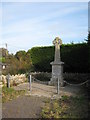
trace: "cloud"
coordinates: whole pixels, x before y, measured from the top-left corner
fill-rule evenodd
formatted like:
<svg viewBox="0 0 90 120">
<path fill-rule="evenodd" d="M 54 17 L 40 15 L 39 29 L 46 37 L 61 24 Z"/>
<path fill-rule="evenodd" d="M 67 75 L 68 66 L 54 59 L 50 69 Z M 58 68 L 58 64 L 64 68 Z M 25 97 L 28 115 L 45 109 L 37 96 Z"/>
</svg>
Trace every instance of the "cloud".
<svg viewBox="0 0 90 120">
<path fill-rule="evenodd" d="M 31 18 L 23 20 L 19 20 L 15 22 L 15 20 L 13 25 L 13 23 L 11 24 L 10 24 L 3 26 L 4 32 L 5 33 L 20 32 L 22 32 L 27 31 L 27 32 L 32 30 L 36 28 L 34 27 L 31 26 L 35 24 L 36 24 L 36 27 L 39 26 L 37 25 L 43 22 L 49 21 L 49 18 L 52 22 L 52 20 L 58 17 L 62 18 L 62 17 L 71 13 L 78 12 L 76 11 L 87 9 L 87 6 L 80 6 L 82 7 L 78 6 L 74 7 L 73 6 L 69 8 L 65 7 L 67 8 L 58 9 L 57 11 L 53 11 L 49 13 L 45 14 L 47 15 L 38 16 L 40 17 Z M 11 15 L 11 17 L 13 16 L 15 15 Z M 10 16 L 9 17 L 10 19 Z"/>
<path fill-rule="evenodd" d="M 64 43 L 67 43 L 74 39 L 75 39 L 79 38 L 80 40 L 84 37 L 86 37 L 87 27 L 86 17 L 87 17 L 86 13 L 84 17 L 80 12 L 82 11 L 86 11 L 87 9 L 87 5 L 85 4 L 75 4 L 69 3 L 71 4 L 62 4 L 61 7 L 53 4 L 53 7 L 51 6 L 46 7 L 51 7 L 51 11 L 50 8 L 48 12 L 44 12 L 44 15 L 43 12 L 44 9 L 46 9 L 45 6 L 43 10 L 38 7 L 37 11 L 35 16 L 31 17 L 26 17 L 23 19 L 20 18 L 11 22 L 7 21 L 11 19 L 11 20 L 19 17 L 19 14 L 26 15 L 26 13 L 22 13 L 22 10 L 18 12 L 18 16 L 17 14 L 13 14 L 13 12 L 7 14 L 7 16 L 4 15 L 6 14 L 3 14 L 4 20 L 5 18 L 5 17 L 9 19 L 6 21 L 3 22 L 2 37 L 2 41 L 12 45 L 9 48 L 10 51 L 15 51 L 21 48 L 23 48 L 26 50 L 34 46 L 51 45 L 52 45 L 52 41 L 56 36 L 60 36 L 63 40 Z M 32 13 L 28 13 L 31 14 L 35 14 L 32 10 Z M 10 11 L 11 8 L 6 8 Z M 78 18 L 78 13 L 79 13 L 79 16 L 81 18 Z M 25 9 L 26 6 L 25 5 L 23 9 Z M 74 19 L 75 16 L 73 15 L 76 15 L 76 18 Z M 38 15 L 38 10 L 40 13 Z M 17 46 L 17 48 L 12 46 Z M 30 9 L 29 7 L 27 10 Z M 2 8 L 5 9 L 5 8 L 6 7 Z M 42 10 L 42 11 L 40 12 L 40 10 Z M 16 8 L 18 11 L 17 7 Z M 15 13 L 15 8 L 14 11 Z"/>
<path fill-rule="evenodd" d="M 0 3 L 0 39 L 1 41 L 2 29 L 2 5 Z"/>
</svg>

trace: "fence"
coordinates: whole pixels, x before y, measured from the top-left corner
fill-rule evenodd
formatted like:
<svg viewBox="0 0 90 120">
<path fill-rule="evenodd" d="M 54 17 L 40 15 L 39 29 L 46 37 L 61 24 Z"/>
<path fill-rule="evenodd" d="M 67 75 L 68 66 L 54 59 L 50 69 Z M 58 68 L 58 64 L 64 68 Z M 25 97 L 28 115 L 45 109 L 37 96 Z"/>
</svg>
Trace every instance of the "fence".
<svg viewBox="0 0 90 120">
<path fill-rule="evenodd" d="M 33 75 L 29 75 L 29 87 L 30 93 L 32 88 L 33 90 L 32 85 L 32 83 L 37 83 L 47 85 L 49 85 L 49 81 L 42 81 L 38 79 L 37 80 L 34 76 L 33 78 Z M 80 86 L 87 85 L 88 88 L 88 86 L 89 80 L 87 80 L 83 82 L 78 84 L 72 84 L 66 81 L 63 82 L 67 84 L 67 85 L 74 86 Z M 60 92 L 60 87 L 61 89 L 60 85 L 60 81 L 58 77 L 57 79 L 57 82 L 55 83 L 57 83 L 55 87 L 55 90 L 56 88 L 58 95 Z M 7 76 L 7 87 L 10 88 L 10 78 L 11 80 L 9 73 Z"/>
<path fill-rule="evenodd" d="M 30 78 L 29 82 L 30 80 L 29 85 L 30 83 L 30 92 L 31 90 L 31 84 L 32 82 L 36 82 L 42 84 L 48 85 L 49 82 L 47 81 L 41 81 L 35 78 L 34 78 L 31 74 L 29 78 Z M 86 84 L 88 87 L 89 80 L 87 80 L 83 82 L 78 84 L 72 84 L 66 81 L 63 82 L 67 84 L 67 85 L 74 86 L 81 86 Z M 56 86 L 58 95 L 60 92 L 60 80 L 61 79 L 57 78 L 57 83 Z"/>
<path fill-rule="evenodd" d="M 74 86 L 81 86 L 85 84 L 88 86 L 88 84 L 89 80 L 86 81 L 82 83 L 76 84 L 72 84 L 66 81 L 64 81 L 66 84 Z"/>
</svg>

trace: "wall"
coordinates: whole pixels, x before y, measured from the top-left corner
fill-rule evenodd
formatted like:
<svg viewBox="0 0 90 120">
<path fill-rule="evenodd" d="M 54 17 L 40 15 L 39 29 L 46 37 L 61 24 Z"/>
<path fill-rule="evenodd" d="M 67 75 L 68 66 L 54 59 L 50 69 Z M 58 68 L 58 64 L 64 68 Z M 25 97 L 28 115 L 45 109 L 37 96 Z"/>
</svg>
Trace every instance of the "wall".
<svg viewBox="0 0 90 120">
<path fill-rule="evenodd" d="M 16 75 L 10 75 L 10 85 L 13 86 L 17 85 L 26 81 L 27 79 L 25 74 L 20 74 L 22 75 L 18 74 Z M 5 77 L 5 75 L 1 75 L 0 83 L 1 81 L 3 85 L 7 85 L 6 75 Z"/>
</svg>

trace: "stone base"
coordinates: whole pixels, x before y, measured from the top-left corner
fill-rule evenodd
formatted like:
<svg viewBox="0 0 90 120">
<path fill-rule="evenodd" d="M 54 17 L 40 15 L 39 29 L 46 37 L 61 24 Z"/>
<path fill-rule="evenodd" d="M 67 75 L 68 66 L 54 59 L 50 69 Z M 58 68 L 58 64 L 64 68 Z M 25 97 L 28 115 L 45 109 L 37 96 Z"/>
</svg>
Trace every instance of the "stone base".
<svg viewBox="0 0 90 120">
<path fill-rule="evenodd" d="M 51 78 L 48 84 L 51 85 L 57 85 L 57 79 L 55 78 Z"/>
<path fill-rule="evenodd" d="M 51 78 L 51 79 L 48 84 L 51 85 L 57 86 L 58 82 L 58 79 L 56 78 Z M 61 87 L 63 87 L 65 84 L 63 80 L 63 78 L 60 82 L 59 80 L 60 86 Z"/>
<path fill-rule="evenodd" d="M 60 81 L 59 80 L 60 86 L 64 86 L 63 77 L 63 66 L 64 62 L 60 61 L 55 61 L 50 63 L 52 66 L 52 77 L 49 83 L 51 85 L 56 85 L 58 82 L 58 77 Z"/>
</svg>

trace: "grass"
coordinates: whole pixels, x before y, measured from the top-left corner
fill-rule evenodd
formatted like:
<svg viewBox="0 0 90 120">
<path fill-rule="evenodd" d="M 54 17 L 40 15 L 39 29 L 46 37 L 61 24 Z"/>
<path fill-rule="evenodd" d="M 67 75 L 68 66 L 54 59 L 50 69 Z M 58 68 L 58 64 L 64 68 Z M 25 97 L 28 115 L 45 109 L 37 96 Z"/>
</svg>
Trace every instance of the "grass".
<svg viewBox="0 0 90 120">
<path fill-rule="evenodd" d="M 5 57 L 0 57 L 0 62 L 4 62 L 3 63 L 5 62 Z"/>
<path fill-rule="evenodd" d="M 62 96 L 61 99 L 57 100 L 51 100 L 46 102 L 45 105 L 42 110 L 41 114 L 42 118 L 87 118 L 88 116 L 88 103 L 87 98 L 86 100 L 83 96 L 77 97 L 72 97 L 72 96 L 70 97 L 66 96 Z"/>
<path fill-rule="evenodd" d="M 17 97 L 25 94 L 25 90 L 21 90 L 17 91 L 12 88 L 8 88 L 4 86 L 2 89 L 2 102 L 4 103 L 13 99 L 17 98 Z"/>
</svg>

